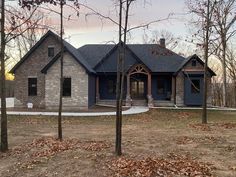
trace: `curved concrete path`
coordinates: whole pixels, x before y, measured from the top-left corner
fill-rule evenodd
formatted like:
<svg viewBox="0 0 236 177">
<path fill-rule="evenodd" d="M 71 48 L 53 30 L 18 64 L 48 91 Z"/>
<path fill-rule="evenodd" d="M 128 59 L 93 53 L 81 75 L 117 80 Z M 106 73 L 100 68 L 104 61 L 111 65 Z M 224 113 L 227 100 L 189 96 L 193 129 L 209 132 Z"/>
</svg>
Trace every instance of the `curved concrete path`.
<svg viewBox="0 0 236 177">
<path fill-rule="evenodd" d="M 102 116 L 111 116 L 116 115 L 116 112 L 84 112 L 80 113 L 76 112 L 63 112 L 62 115 L 63 116 L 81 117 L 85 117 Z M 41 115 L 48 116 L 56 116 L 59 114 L 56 112 L 30 112 L 12 111 L 8 111 L 7 114 L 10 115 L 28 115 L 37 116 Z M 122 110 L 123 115 L 130 115 L 135 114 L 144 113 L 148 111 L 149 111 L 149 109 L 148 107 L 134 106 L 127 110 L 123 111 Z"/>
</svg>

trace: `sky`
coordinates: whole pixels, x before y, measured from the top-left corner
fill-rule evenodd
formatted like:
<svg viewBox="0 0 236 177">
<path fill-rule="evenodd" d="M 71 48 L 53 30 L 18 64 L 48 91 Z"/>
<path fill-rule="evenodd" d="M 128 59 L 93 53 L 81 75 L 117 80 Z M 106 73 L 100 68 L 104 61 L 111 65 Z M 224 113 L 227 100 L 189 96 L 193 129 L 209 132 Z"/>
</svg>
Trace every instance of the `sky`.
<svg viewBox="0 0 236 177">
<path fill-rule="evenodd" d="M 186 18 L 189 18 L 184 14 L 188 11 L 185 6 L 185 0 L 138 0 L 132 5 L 129 20 L 129 27 L 138 26 L 142 24 L 145 24 L 151 21 L 164 19 L 168 17 L 169 14 L 176 14 L 171 16 L 172 19 L 162 21 L 149 26 L 149 28 L 141 28 L 137 30 L 132 31 L 129 37 L 129 43 L 142 43 L 144 33 L 151 35 L 153 31 L 166 30 L 174 34 L 176 37 L 181 36 L 185 36 L 189 34 L 188 31 L 189 30 Z M 70 20 L 64 19 L 65 31 L 65 36 L 66 40 L 76 47 L 79 47 L 86 44 L 101 44 L 111 42 L 117 42 L 118 36 L 118 26 L 113 24 L 108 20 L 101 20 L 98 16 L 92 15 L 89 11 L 82 7 L 81 6 L 79 18 L 73 15 Z M 117 12 L 118 8 L 115 4 L 115 0 L 83 0 L 79 1 L 94 9 L 98 12 L 106 16 L 110 17 L 116 21 L 118 21 L 118 16 Z M 71 9 L 67 8 L 65 10 L 65 17 L 75 13 Z M 59 23 L 59 18 L 54 15 L 52 22 L 56 27 Z M 91 15 L 84 15 L 89 13 Z"/>
</svg>

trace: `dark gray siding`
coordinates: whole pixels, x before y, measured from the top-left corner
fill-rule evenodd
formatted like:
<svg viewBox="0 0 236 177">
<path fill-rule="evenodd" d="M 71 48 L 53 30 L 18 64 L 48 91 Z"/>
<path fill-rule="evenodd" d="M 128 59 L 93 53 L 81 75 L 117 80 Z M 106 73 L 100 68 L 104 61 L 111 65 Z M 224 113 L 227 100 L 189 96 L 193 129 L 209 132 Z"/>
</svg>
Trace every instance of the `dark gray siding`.
<svg viewBox="0 0 236 177">
<path fill-rule="evenodd" d="M 88 107 L 90 107 L 94 105 L 95 105 L 96 101 L 96 77 L 93 75 L 89 75 L 88 88 Z"/>
<path fill-rule="evenodd" d="M 172 76 L 170 75 L 152 75 L 152 96 L 154 100 L 169 100 L 171 95 L 172 89 Z M 164 82 L 162 83 L 163 85 L 163 93 L 158 93 L 158 84 L 161 84 L 158 82 Z"/>
<path fill-rule="evenodd" d="M 203 101 L 203 87 L 204 83 L 203 80 L 204 76 L 202 75 L 196 75 L 198 74 L 194 75 L 185 76 L 184 89 L 184 102 L 186 106 L 201 106 Z M 194 82 L 194 80 L 198 80 L 200 84 L 200 88 L 199 93 L 195 93 L 191 91 L 192 89 L 192 85 Z"/>
</svg>

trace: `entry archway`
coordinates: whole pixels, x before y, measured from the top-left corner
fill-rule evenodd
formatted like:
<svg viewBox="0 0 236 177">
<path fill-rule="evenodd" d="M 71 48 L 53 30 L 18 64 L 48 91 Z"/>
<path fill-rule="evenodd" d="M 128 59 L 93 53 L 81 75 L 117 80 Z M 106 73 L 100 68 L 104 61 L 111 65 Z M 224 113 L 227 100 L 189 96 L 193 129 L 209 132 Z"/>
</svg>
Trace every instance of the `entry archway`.
<svg viewBox="0 0 236 177">
<path fill-rule="evenodd" d="M 153 101 L 151 91 L 151 74 L 149 70 L 143 65 L 141 64 L 137 64 L 130 68 L 130 69 L 127 74 L 127 89 L 126 104 L 127 106 L 131 106 L 132 104 L 132 100 L 133 98 L 131 96 L 131 89 L 136 89 L 138 95 L 141 96 L 141 94 L 147 94 L 148 106 L 151 107 L 153 106 Z M 137 78 L 134 77 L 132 78 L 132 76 L 144 76 L 147 78 L 145 83 L 145 79 Z M 146 86 L 146 92 L 145 89 L 145 84 Z M 132 79 L 134 78 L 135 78 L 133 81 Z M 132 90 L 132 91 L 136 91 L 134 90 Z M 136 82 L 135 79 L 137 80 Z M 131 85 L 132 84 L 134 85 Z M 145 98 L 145 95 L 144 96 Z"/>
</svg>

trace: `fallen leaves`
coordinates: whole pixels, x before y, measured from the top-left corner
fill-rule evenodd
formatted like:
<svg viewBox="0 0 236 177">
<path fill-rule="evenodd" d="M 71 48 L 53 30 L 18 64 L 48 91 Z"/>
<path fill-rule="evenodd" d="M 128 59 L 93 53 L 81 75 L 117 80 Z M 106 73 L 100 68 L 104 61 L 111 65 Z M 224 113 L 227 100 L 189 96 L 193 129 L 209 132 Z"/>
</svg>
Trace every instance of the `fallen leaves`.
<svg viewBox="0 0 236 177">
<path fill-rule="evenodd" d="M 224 129 L 231 129 L 236 128 L 236 123 L 214 123 L 204 124 L 199 123 L 195 124 L 189 124 L 189 127 L 193 128 L 197 130 L 206 131 L 212 131 L 214 129 L 218 130 L 219 128 Z"/>
<path fill-rule="evenodd" d="M 77 148 L 77 143 L 78 145 L 79 141 L 75 139 L 66 139 L 62 141 L 60 141 L 57 139 L 53 137 L 44 137 L 37 139 L 33 140 L 33 142 L 29 145 L 31 148 L 35 148 L 38 150 L 31 155 L 34 157 L 49 157 L 54 155 L 57 153 L 62 152 L 68 150 L 72 150 Z"/>
<path fill-rule="evenodd" d="M 91 151 L 100 151 L 111 147 L 111 144 L 103 141 L 87 141 L 80 145 L 80 148 Z"/>
<path fill-rule="evenodd" d="M 163 176 L 174 176 L 178 175 L 183 176 L 212 176 L 212 170 L 213 168 L 211 164 L 196 161 L 190 158 L 191 157 L 177 155 L 173 154 L 169 154 L 168 159 L 156 158 L 152 158 L 150 157 L 139 160 L 138 160 L 134 158 L 130 158 L 122 157 L 111 161 L 108 166 L 111 171 L 113 171 L 114 175 L 115 176 L 136 177 L 140 177 Z"/>
<path fill-rule="evenodd" d="M 74 139 L 66 138 L 61 141 L 54 137 L 48 136 L 44 136 L 46 137 L 41 137 L 33 140 L 32 142 L 23 144 L 14 148 L 4 155 L 7 157 L 8 156 L 18 156 L 18 158 L 21 158 L 21 161 L 16 163 L 16 167 L 26 169 L 32 169 L 39 164 L 43 163 L 47 163 L 48 160 L 54 156 L 60 153 L 71 150 L 82 149 L 88 151 L 101 151 L 107 148 L 111 147 L 111 143 L 110 143 L 103 141 L 79 141 L 78 139 Z M 80 157 L 76 156 L 75 155 L 74 159 L 78 159 Z"/>
<path fill-rule="evenodd" d="M 197 123 L 199 124 L 189 124 L 190 127 L 196 129 L 196 130 L 207 131 L 212 131 L 211 127 L 209 126 L 211 125 L 205 124 Z"/>
<path fill-rule="evenodd" d="M 218 141 L 219 143 L 219 141 L 223 141 L 223 138 L 221 137 L 208 136 L 200 137 L 195 137 L 185 136 L 181 136 L 176 139 L 176 144 L 182 145 L 194 143 L 205 143 L 209 144 L 210 142 L 210 144 L 215 143 Z"/>
</svg>

